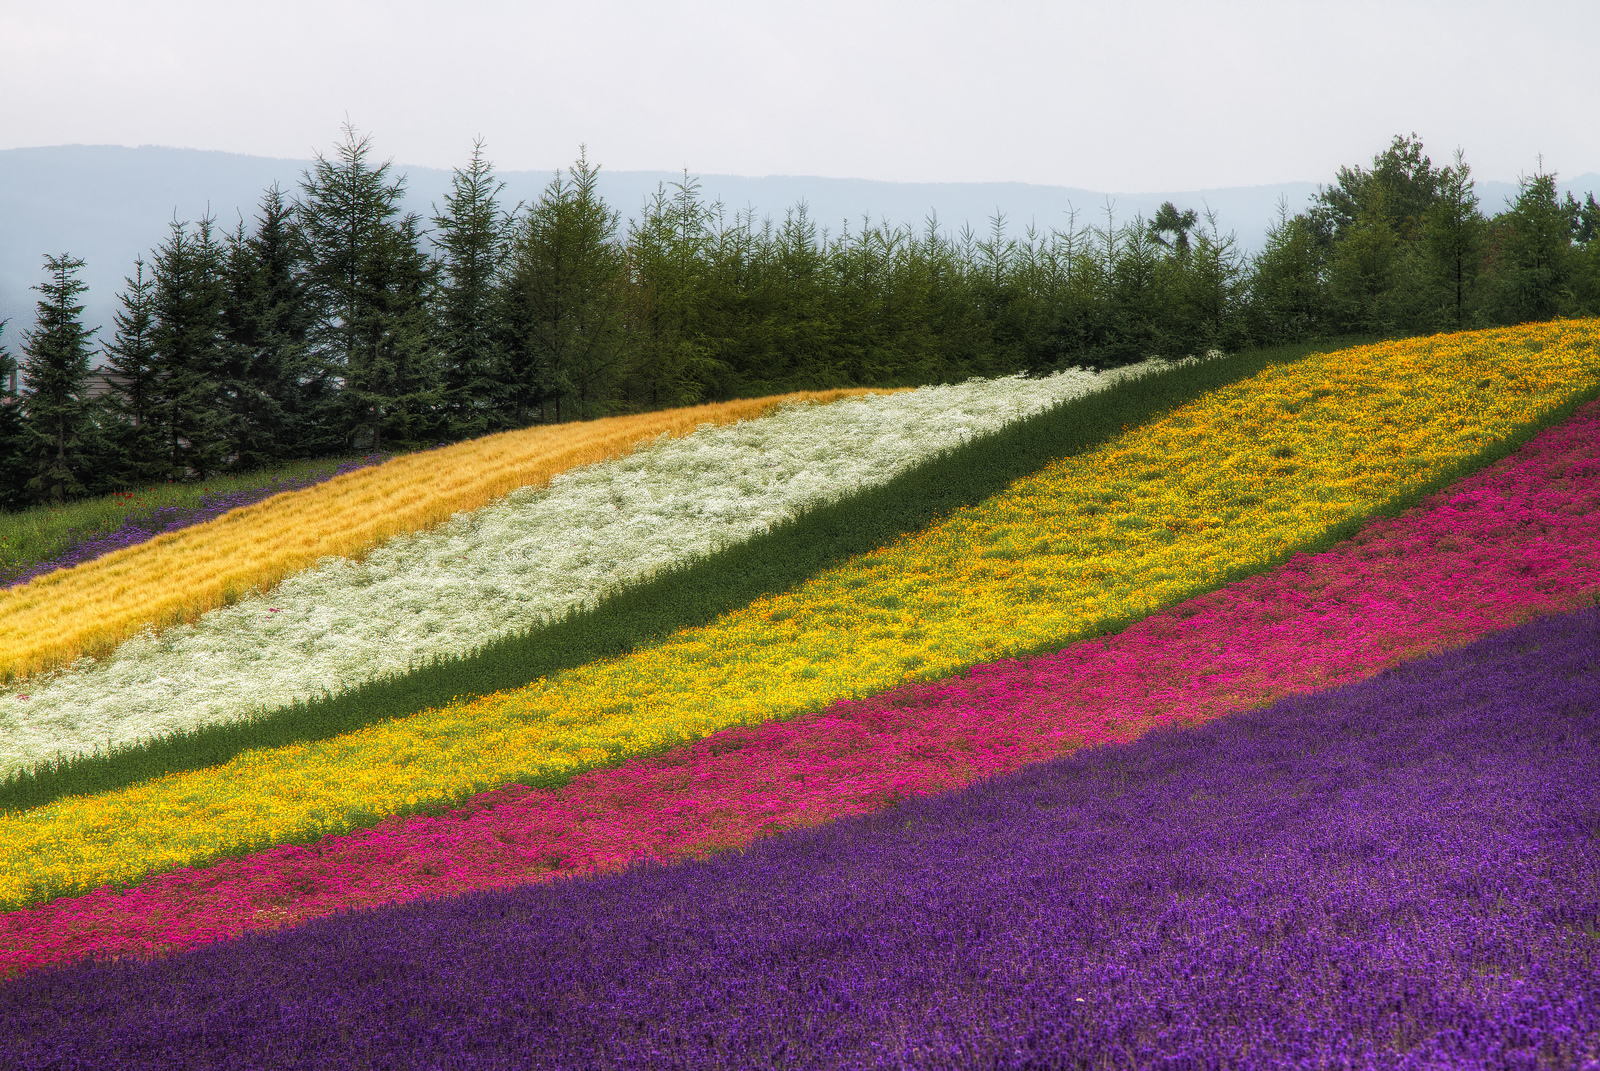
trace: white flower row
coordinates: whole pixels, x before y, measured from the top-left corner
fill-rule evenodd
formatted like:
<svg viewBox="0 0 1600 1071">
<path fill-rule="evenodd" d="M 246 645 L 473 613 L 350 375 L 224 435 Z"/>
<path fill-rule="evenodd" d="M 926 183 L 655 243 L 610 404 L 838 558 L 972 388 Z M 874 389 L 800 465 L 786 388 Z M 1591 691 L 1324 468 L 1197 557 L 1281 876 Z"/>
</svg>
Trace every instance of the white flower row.
<svg viewBox="0 0 1600 1071">
<path fill-rule="evenodd" d="M 1097 375 L 1076 370 L 1038 379 L 1012 377 L 781 409 L 761 418 L 658 441 L 625 458 L 571 470 L 542 490 L 525 489 L 431 530 L 389 540 L 360 562 L 329 557 L 270 591 L 208 613 L 193 624 L 138 635 L 101 661 L 85 659 L 51 676 L 24 681 L 0 691 L 0 772 L 259 713 L 394 674 L 431 657 L 463 654 L 486 641 L 540 624 L 639 579 L 764 530 L 811 507 L 878 483 L 969 438 L 1147 369 L 1138 367 Z"/>
</svg>

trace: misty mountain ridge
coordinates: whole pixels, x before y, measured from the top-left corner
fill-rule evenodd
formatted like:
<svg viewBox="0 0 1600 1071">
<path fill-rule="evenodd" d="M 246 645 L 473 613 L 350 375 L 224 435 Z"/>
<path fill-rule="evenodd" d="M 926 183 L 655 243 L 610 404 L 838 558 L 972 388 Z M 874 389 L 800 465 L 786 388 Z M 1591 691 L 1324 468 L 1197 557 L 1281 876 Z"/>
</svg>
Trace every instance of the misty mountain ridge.
<svg viewBox="0 0 1600 1071">
<path fill-rule="evenodd" d="M 314 160 L 271 158 L 196 149 L 71 145 L 0 150 L 0 319 L 10 319 L 0 342 L 17 355 L 21 334 L 31 326 L 45 256 L 69 253 L 85 260 L 84 322 L 108 335 L 125 276 L 167 236 L 171 220 L 194 221 L 209 212 L 226 231 L 242 217 L 250 228 L 264 190 L 274 182 L 291 197 Z M 820 232 L 860 231 L 864 222 L 908 225 L 920 231 L 932 217 L 941 231 L 956 236 L 967 226 L 981 236 L 990 232 L 992 216 L 1003 214 L 1009 235 L 1021 236 L 1030 225 L 1042 233 L 1077 226 L 1106 224 L 1108 206 L 1116 222 L 1152 216 L 1163 202 L 1214 214 L 1222 234 L 1233 233 L 1243 251 L 1259 251 L 1283 201 L 1296 212 L 1316 193 L 1318 183 L 1310 181 L 1186 191 L 1118 193 L 1016 182 L 921 183 L 797 176 L 735 176 L 689 173 L 707 204 L 720 201 L 728 215 L 747 212 L 779 222 L 802 201 Z M 602 166 L 598 184 L 601 195 L 628 220 L 661 186 L 683 181 L 682 172 L 605 170 Z M 407 176 L 402 210 L 430 218 L 450 191 L 451 170 L 395 164 L 394 171 Z M 554 171 L 501 171 L 503 207 L 535 203 Z M 1477 191 L 1486 214 L 1498 212 L 1517 191 L 1516 182 L 1478 181 Z M 1600 194 L 1600 174 L 1588 173 L 1558 183 L 1563 192 Z"/>
</svg>

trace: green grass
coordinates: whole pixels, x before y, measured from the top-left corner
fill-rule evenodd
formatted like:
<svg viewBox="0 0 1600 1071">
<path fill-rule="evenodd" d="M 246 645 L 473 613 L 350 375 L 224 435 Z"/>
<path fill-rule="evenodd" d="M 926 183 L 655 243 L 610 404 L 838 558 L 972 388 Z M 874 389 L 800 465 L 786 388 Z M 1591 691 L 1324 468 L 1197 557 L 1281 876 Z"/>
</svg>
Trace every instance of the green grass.
<svg viewBox="0 0 1600 1071">
<path fill-rule="evenodd" d="M 207 500 L 239 491 L 250 491 L 322 475 L 359 458 L 350 456 L 293 462 L 248 473 L 219 476 L 202 481 L 172 482 L 52 506 L 42 505 L 15 512 L 0 512 L 0 578 L 12 575 L 32 564 L 57 558 L 73 546 L 116 531 L 131 519 L 147 519 L 163 508 L 196 509 Z"/>
<path fill-rule="evenodd" d="M 572 667 L 654 644 L 678 630 L 704 624 L 763 595 L 786 591 L 821 571 L 875 549 L 1001 491 L 1056 458 L 1084 452 L 1205 393 L 1281 364 L 1351 343 L 1341 340 L 1262 349 L 1171 370 L 1071 401 L 960 446 L 881 485 L 811 511 L 768 532 L 640 583 L 556 622 L 496 641 L 462 657 L 430 662 L 400 676 L 372 682 L 351 691 L 276 710 L 247 721 L 203 727 L 97 755 L 73 757 L 16 774 L 0 785 L 0 810 L 26 809 L 66 795 L 105 792 L 169 773 L 199 769 L 224 763 L 246 750 L 328 738 L 463 697 L 514 688 Z M 1108 622 L 1105 632 L 1127 625 Z"/>
</svg>

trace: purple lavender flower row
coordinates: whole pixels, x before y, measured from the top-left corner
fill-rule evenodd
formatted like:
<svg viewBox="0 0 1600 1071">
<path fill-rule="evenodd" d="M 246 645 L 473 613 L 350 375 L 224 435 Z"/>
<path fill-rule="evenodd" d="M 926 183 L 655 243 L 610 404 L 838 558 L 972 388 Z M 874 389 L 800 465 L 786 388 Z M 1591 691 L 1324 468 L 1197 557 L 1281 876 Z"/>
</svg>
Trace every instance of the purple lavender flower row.
<svg viewBox="0 0 1600 1071">
<path fill-rule="evenodd" d="M 1536 621 L 1352 686 L 1074 756 L 876 814 L 773 838 L 700 862 L 336 916 L 147 963 L 87 964 L 23 977 L 0 989 L 0 1046 L 14 1067 L 731 1067 L 1600 1068 L 1600 608 Z"/>
<path fill-rule="evenodd" d="M 208 521 L 239 507 L 250 505 L 280 493 L 304 489 L 341 475 L 380 463 L 393 455 L 373 454 L 299 477 L 280 477 L 263 486 L 203 495 L 195 506 L 163 506 L 129 515 L 118 529 L 69 543 L 62 553 L 48 560 L 12 563 L 0 570 L 0 588 L 15 587 L 54 570 L 76 566 L 118 550 L 145 542 L 159 535 Z"/>
</svg>

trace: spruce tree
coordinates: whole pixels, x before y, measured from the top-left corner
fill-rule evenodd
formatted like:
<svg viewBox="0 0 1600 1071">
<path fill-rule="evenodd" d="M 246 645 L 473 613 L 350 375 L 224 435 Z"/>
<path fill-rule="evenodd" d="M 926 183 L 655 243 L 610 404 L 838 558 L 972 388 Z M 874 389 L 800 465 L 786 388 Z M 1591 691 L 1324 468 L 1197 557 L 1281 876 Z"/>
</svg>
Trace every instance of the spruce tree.
<svg viewBox="0 0 1600 1071">
<path fill-rule="evenodd" d="M 330 409 L 336 432 L 348 447 L 381 450 L 388 435 L 416 443 L 437 432 L 438 390 L 430 340 L 425 329 L 430 270 L 418 249 L 417 217 L 399 218 L 405 177 L 390 178 L 391 163 L 371 164 L 371 136 L 360 136 L 348 125 L 334 161 L 318 155 L 313 169 L 302 176 L 297 221 L 307 259 L 307 276 L 314 314 L 310 339 L 339 387 Z"/>
<path fill-rule="evenodd" d="M 390 228 L 371 273 L 379 285 L 379 329 L 371 341 L 365 377 L 345 389 L 354 389 L 372 417 L 373 439 L 370 449 L 432 445 L 448 431 L 439 357 L 429 305 L 435 283 L 435 266 L 422 250 L 418 216 L 406 215 Z"/>
<path fill-rule="evenodd" d="M 1436 305 L 1440 311 L 1438 326 L 1461 330 L 1468 325 L 1474 286 L 1482 267 L 1486 222 L 1481 213 L 1469 166 L 1465 163 L 1462 151 L 1457 148 L 1453 165 L 1441 171 L 1438 198 L 1427 213 L 1423 225 L 1424 241 L 1435 287 Z"/>
<path fill-rule="evenodd" d="M 715 393 L 717 383 L 725 379 L 728 369 L 707 340 L 705 320 L 710 271 L 710 226 L 712 212 L 699 197 L 699 184 L 685 174 L 682 182 L 659 187 L 638 218 L 630 224 L 626 249 L 630 285 L 627 309 L 633 360 L 627 374 L 632 386 L 649 407 L 694 404 Z M 525 348 L 516 352 L 516 382 L 524 401 L 543 406 L 544 396 L 538 393 L 539 366 L 534 355 Z M 525 330 L 514 337 L 519 344 L 532 336 Z M 523 291 L 513 288 L 510 298 L 517 299 Z"/>
<path fill-rule="evenodd" d="M 143 484 L 168 477 L 172 460 L 156 413 L 163 391 L 155 339 L 155 280 L 147 273 L 144 259 L 138 258 L 134 277 L 125 277 L 125 288 L 119 299 L 123 308 L 114 315 L 115 331 L 113 341 L 104 346 L 104 367 L 109 369 L 110 388 L 106 405 L 114 421 L 109 430 L 121 479 L 128 484 Z"/>
<path fill-rule="evenodd" d="M 93 449 L 96 430 L 86 388 L 90 372 L 90 339 L 95 330 L 85 330 L 80 319 L 84 307 L 77 299 L 87 286 L 76 276 L 84 261 L 65 255 L 46 258 L 47 282 L 34 287 L 44 296 L 37 304 L 36 325 L 23 339 L 23 461 L 29 473 L 26 487 L 36 498 L 55 503 L 86 492 L 92 479 Z"/>
<path fill-rule="evenodd" d="M 227 242 L 226 267 L 225 337 L 238 387 L 234 447 L 236 468 L 254 469 L 283 460 L 335 451 L 339 445 L 329 437 L 319 421 L 328 395 L 327 377 L 309 343 L 312 312 L 294 222 L 294 211 L 275 183 L 264 193 L 254 232 L 246 233 L 242 220 Z"/>
<path fill-rule="evenodd" d="M 511 220 L 499 209 L 498 198 L 505 184 L 494 179 L 492 165 L 484 157 L 482 139 L 474 142 L 471 160 L 465 169 L 455 169 L 443 212 L 435 210 L 433 244 L 438 251 L 439 282 L 435 302 L 442 380 L 442 402 L 452 438 L 463 438 L 504 426 L 500 413 L 503 391 L 498 377 L 502 363 L 498 344 L 503 336 L 496 319 L 502 307 L 497 290 L 509 243 Z"/>
<path fill-rule="evenodd" d="M 603 411 L 623 373 L 623 312 L 624 254 L 616 238 L 621 214 L 609 208 L 597 192 L 598 167 L 591 167 L 582 152 L 566 179 L 559 172 L 520 224 L 511 248 L 510 286 L 519 308 L 521 366 L 515 373 L 518 383 L 554 403 L 556 419 L 593 416 Z"/>
<path fill-rule="evenodd" d="M 156 250 L 154 260 L 153 337 L 160 388 L 152 414 L 166 442 L 163 451 L 170 479 L 203 478 L 221 471 L 230 463 L 235 433 L 237 384 L 225 335 L 226 297 L 223 248 L 213 234 L 213 220 L 207 217 L 194 226 L 173 220 L 168 239 Z"/>
<path fill-rule="evenodd" d="M 17 362 L 5 345 L 0 344 L 0 509 L 11 510 L 19 508 L 26 502 L 25 486 L 28 475 L 24 462 L 24 448 L 22 414 L 19 391 L 20 386 Z M 8 320 L 0 320 L 0 336 L 3 336 Z"/>
</svg>

